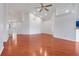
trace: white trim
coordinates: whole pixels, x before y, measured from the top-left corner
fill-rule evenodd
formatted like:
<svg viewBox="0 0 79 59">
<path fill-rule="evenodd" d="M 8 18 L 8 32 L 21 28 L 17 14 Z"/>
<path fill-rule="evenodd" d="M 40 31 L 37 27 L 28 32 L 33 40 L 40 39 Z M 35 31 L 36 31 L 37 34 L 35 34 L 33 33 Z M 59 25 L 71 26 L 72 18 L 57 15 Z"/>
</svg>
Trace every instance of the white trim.
<svg viewBox="0 0 79 59">
<path fill-rule="evenodd" d="M 62 37 L 62 38 L 55 35 L 53 35 L 54 37 L 59 38 L 62 40 L 62 39 L 65 40 L 73 41 L 78 42 L 79 42 L 79 41 L 78 41 L 75 39 L 76 40 L 71 39 L 71 40 L 67 38 Z"/>
<path fill-rule="evenodd" d="M 79 29 L 76 29 L 76 41 L 79 42 Z"/>
<path fill-rule="evenodd" d="M 37 32 L 31 33 L 32 32 L 28 33 L 31 35 L 32 34 L 41 34 L 41 32 Z"/>
<path fill-rule="evenodd" d="M 76 40 L 76 42 L 79 42 L 79 40 Z"/>
</svg>

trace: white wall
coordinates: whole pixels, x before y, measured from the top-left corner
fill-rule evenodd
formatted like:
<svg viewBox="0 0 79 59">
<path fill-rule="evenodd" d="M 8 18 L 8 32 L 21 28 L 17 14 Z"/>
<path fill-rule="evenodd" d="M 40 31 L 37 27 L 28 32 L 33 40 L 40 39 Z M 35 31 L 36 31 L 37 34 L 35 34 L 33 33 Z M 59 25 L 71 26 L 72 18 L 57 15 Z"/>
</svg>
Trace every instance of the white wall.
<svg viewBox="0 0 79 59">
<path fill-rule="evenodd" d="M 3 8 L 3 4 L 0 4 L 0 54 L 2 52 L 3 46 L 3 35 L 4 37 L 3 33 L 4 35 L 3 31 L 4 33 L 3 26 L 4 26 L 3 22 L 4 18 L 3 17 L 4 13 L 2 12 L 4 12 Z"/>
<path fill-rule="evenodd" d="M 73 16 L 70 14 L 66 16 L 56 17 L 55 22 L 54 31 L 54 35 L 59 38 L 67 39 L 71 40 L 75 40 L 75 29 L 74 25 L 75 27 L 74 22 L 74 16 Z"/>
<path fill-rule="evenodd" d="M 50 15 L 52 15 L 50 19 L 49 17 L 49 19 L 45 21 L 46 20 L 42 21 L 42 24 L 41 29 L 42 33 L 52 34 L 53 36 L 54 28 L 55 16 L 55 11 Z"/>
<path fill-rule="evenodd" d="M 6 24 L 6 17 L 5 8 L 4 10 L 5 6 L 2 4 L 0 4 L 0 54 L 2 52 L 3 48 L 3 42 L 6 41 L 7 37 L 6 25 L 5 27 Z"/>
<path fill-rule="evenodd" d="M 77 12 L 76 17 L 76 21 L 79 21 L 79 4 L 76 4 L 76 14 Z M 79 42 L 79 28 L 76 28 L 75 32 L 76 30 L 76 41 Z"/>
<path fill-rule="evenodd" d="M 16 17 L 17 20 L 18 18 L 18 21 L 16 21 L 15 32 L 18 34 L 37 34 L 41 33 L 41 23 L 42 19 L 41 21 L 40 17 L 38 17 L 30 12 L 24 12 L 26 11 L 22 12 L 22 15 L 20 16 L 21 20 L 20 22 L 19 17 Z M 15 17 L 13 18 L 15 19 Z M 9 10 L 9 9 L 8 8 L 8 10 Z M 9 18 L 9 15 L 8 16 Z M 18 23 L 19 23 L 19 24 L 18 25 Z"/>
<path fill-rule="evenodd" d="M 31 13 L 29 15 L 30 18 L 28 19 L 30 20 L 29 23 L 30 27 L 29 25 L 29 34 L 38 34 L 42 32 L 41 29 L 41 22 L 42 22 L 41 18 L 36 16 Z"/>
<path fill-rule="evenodd" d="M 51 24 L 52 26 L 52 21 L 50 20 L 46 20 L 48 21 L 42 21 L 42 25 L 41 29 L 42 33 L 52 34 L 52 28 Z"/>
<path fill-rule="evenodd" d="M 75 39 L 75 20 L 76 20 L 75 16 L 77 15 L 75 13 L 72 13 L 72 11 L 71 10 L 76 11 L 74 10 L 75 7 L 74 8 L 71 5 L 66 4 L 64 5 L 64 4 L 61 5 L 60 3 L 58 6 L 60 7 L 58 7 L 59 9 L 57 9 L 57 12 L 59 11 L 59 13 L 57 13 L 58 16 L 55 17 L 54 32 L 53 35 L 58 38 L 67 39 L 69 40 L 75 41 L 76 39 Z M 68 14 L 66 10 L 70 10 L 70 12 Z M 63 13 L 65 12 L 65 14 L 62 14 Z M 58 15 L 58 14 L 61 14 L 61 15 Z M 61 11 L 62 13 L 60 13 Z M 64 7 L 66 7 L 64 8 Z M 65 8 L 67 8 L 65 9 Z M 56 7 L 57 8 L 57 7 Z"/>
<path fill-rule="evenodd" d="M 23 16 L 22 14 L 22 19 L 21 20 L 23 21 L 18 22 L 21 24 L 17 24 L 17 25 L 16 29 L 18 30 L 16 30 L 18 34 L 29 34 L 29 27 L 30 29 L 29 25 L 30 27 L 29 22 L 29 13 L 26 13 L 25 15 L 25 12 Z"/>
</svg>

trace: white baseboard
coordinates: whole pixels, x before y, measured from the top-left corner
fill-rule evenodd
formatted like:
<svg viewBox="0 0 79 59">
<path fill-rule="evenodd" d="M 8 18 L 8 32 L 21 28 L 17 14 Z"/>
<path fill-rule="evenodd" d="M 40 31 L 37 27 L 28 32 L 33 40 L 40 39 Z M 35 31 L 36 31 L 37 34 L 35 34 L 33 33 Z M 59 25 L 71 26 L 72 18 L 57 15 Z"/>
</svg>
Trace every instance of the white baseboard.
<svg viewBox="0 0 79 59">
<path fill-rule="evenodd" d="M 76 41 L 79 42 L 79 29 L 76 29 Z"/>
<path fill-rule="evenodd" d="M 78 42 L 79 42 L 79 41 L 75 40 L 77 39 L 72 39 L 64 37 L 60 37 L 60 36 L 53 35 L 54 37 L 59 38 L 65 40 L 73 41 Z"/>
<path fill-rule="evenodd" d="M 79 42 L 79 40 L 76 40 L 76 42 Z"/>
</svg>

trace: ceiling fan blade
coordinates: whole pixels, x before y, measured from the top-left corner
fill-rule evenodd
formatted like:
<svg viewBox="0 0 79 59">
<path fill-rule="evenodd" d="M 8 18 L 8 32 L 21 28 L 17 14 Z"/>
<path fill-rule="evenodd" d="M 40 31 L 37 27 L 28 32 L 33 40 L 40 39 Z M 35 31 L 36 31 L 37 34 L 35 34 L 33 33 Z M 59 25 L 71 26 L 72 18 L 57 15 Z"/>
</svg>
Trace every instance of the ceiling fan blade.
<svg viewBox="0 0 79 59">
<path fill-rule="evenodd" d="M 40 3 L 42 7 L 43 7 L 43 3 Z"/>
<path fill-rule="evenodd" d="M 51 4 L 47 5 L 44 7 L 49 7 L 53 5 Z"/>
<path fill-rule="evenodd" d="M 41 8 L 39 12 L 40 12 L 44 9 Z"/>
<path fill-rule="evenodd" d="M 43 8 L 47 11 L 50 11 L 46 8 Z"/>
</svg>

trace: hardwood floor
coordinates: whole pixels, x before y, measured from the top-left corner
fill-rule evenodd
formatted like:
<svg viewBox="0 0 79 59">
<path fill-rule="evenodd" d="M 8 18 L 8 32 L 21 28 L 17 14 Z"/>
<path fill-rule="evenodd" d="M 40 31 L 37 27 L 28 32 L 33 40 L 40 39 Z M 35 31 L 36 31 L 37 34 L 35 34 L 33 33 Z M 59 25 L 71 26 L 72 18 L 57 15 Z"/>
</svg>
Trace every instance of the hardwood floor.
<svg viewBox="0 0 79 59">
<path fill-rule="evenodd" d="M 4 42 L 4 48 L 2 53 L 1 56 L 74 56 L 79 55 L 79 53 L 75 50 L 79 50 L 79 43 L 72 41 L 63 40 L 63 39 L 54 38 L 52 35 L 46 34 L 31 35 L 24 35 L 18 34 L 17 37 L 17 39 L 13 40 L 10 36 L 7 42 Z M 75 47 L 77 46 L 78 48 Z M 77 45 L 75 44 L 77 43 Z"/>
</svg>

